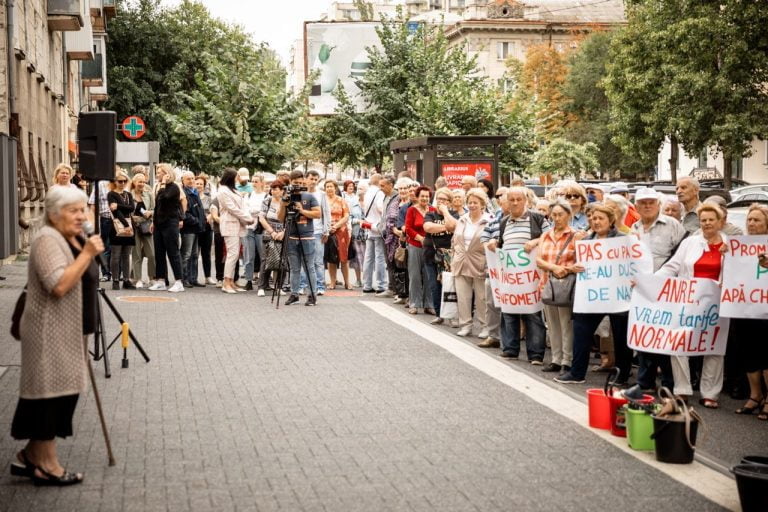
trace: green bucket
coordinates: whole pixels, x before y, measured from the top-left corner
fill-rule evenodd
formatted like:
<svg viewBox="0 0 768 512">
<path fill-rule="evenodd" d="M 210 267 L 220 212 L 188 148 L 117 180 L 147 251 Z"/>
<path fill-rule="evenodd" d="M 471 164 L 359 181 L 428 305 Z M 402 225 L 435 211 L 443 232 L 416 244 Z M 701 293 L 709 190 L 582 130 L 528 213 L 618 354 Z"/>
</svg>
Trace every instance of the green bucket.
<svg viewBox="0 0 768 512">
<path fill-rule="evenodd" d="M 649 413 L 642 409 L 638 409 L 628 408 L 625 404 L 625 416 L 627 440 L 630 447 L 635 450 L 642 451 L 651 451 L 655 450 L 655 441 L 651 437 L 654 431 L 654 426 L 652 417 Z"/>
</svg>

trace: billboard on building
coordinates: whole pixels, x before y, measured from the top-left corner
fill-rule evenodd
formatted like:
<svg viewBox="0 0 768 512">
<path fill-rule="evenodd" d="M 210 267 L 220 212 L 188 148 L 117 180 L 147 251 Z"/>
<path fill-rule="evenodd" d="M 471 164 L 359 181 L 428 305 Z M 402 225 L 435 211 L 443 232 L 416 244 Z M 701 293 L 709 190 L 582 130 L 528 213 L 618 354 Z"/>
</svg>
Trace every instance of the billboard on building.
<svg viewBox="0 0 768 512">
<path fill-rule="evenodd" d="M 461 184 L 463 176 L 472 176 L 479 180 L 482 179 L 487 179 L 494 183 L 492 171 L 493 167 L 492 162 L 440 162 L 440 174 L 446 179 L 448 187 L 452 189 L 461 188 Z"/>
<path fill-rule="evenodd" d="M 337 102 L 334 94 L 340 83 L 356 107 L 359 112 L 365 111 L 365 105 L 360 93 L 360 84 L 370 66 L 370 62 L 366 48 L 381 46 L 376 30 L 380 23 L 376 22 L 306 22 L 304 33 L 304 47 L 305 77 L 308 81 L 310 76 L 316 70 L 318 75 L 313 81 L 309 98 L 310 115 L 326 115 L 335 113 Z"/>
</svg>

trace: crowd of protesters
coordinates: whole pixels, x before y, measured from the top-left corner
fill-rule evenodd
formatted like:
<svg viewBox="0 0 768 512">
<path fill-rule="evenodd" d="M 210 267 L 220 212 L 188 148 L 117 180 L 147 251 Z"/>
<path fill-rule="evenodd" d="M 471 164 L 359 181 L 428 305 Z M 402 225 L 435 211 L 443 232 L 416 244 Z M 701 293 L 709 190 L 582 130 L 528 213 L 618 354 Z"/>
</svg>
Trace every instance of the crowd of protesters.
<svg viewBox="0 0 768 512">
<path fill-rule="evenodd" d="M 572 307 L 545 305 L 539 314 L 507 314 L 494 305 L 485 252 L 519 245 L 529 252 L 537 248 L 537 264 L 545 283 L 548 275 L 559 279 L 583 270 L 576 262 L 575 243 L 580 240 L 633 236 L 645 241 L 652 255 L 655 274 L 720 280 L 726 237 L 745 233 L 727 221 L 727 210 L 717 196 L 701 203 L 696 178 L 679 178 L 675 195 L 665 195 L 647 187 L 636 190 L 632 199 L 625 183 L 583 185 L 563 180 L 540 198 L 520 180 L 498 189 L 488 180 L 465 176 L 459 188 L 448 188 L 443 177 L 429 188 L 404 173 L 397 177 L 375 174 L 366 182 L 323 180 L 317 172 L 281 171 L 267 179 L 244 168 L 224 170 L 216 187 L 204 174 L 178 173 L 168 164 L 158 164 L 152 188 L 145 168 L 136 165 L 129 174 L 118 169 L 114 181 L 102 184 L 99 213 L 109 266 L 102 269 L 102 280 L 111 280 L 115 289 L 145 287 L 155 291 L 181 292 L 193 287 L 215 285 L 228 295 L 253 290 L 261 297 L 274 290 L 281 272 L 287 305 L 298 303 L 303 294 L 309 307 L 330 289 L 357 289 L 404 306 L 409 314 L 433 316 L 430 323 L 456 329 L 456 336 L 477 337 L 480 348 L 500 348 L 500 356 L 509 360 L 524 357 L 563 384 L 584 382 L 587 371 L 602 372 L 618 368 L 617 384 L 627 386 L 626 394 L 632 396 L 656 388 L 658 374 L 662 385 L 687 398 L 700 389 L 702 405 L 716 409 L 723 388 L 748 400 L 738 413 L 756 413 L 768 420 L 764 386 L 768 383 L 768 348 L 751 341 L 765 321 L 740 319 L 733 322 L 726 356 L 692 358 L 633 352 L 627 345 L 628 313 L 574 313 Z M 768 207 L 755 204 L 748 210 L 746 234 L 768 234 Z M 445 272 L 451 274 L 458 312 L 455 319 L 446 320 L 440 312 Z M 115 229 L 119 222 L 132 227 L 132 236 L 124 236 Z M 600 364 L 589 365 L 592 352 L 600 355 Z M 633 367 L 637 367 L 635 384 L 630 386 Z M 173 273 L 173 285 L 169 278 L 168 263 Z"/>
</svg>

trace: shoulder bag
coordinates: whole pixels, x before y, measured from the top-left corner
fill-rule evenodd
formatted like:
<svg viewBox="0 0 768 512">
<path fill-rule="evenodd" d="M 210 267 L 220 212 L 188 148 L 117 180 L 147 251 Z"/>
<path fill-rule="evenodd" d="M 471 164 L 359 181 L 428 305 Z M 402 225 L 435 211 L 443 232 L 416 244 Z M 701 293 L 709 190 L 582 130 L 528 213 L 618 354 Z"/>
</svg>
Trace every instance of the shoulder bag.
<svg viewBox="0 0 768 512">
<path fill-rule="evenodd" d="M 110 213 L 112 218 L 113 226 L 115 230 L 117 237 L 134 237 L 134 232 L 133 227 L 131 221 L 129 217 L 125 218 L 126 225 L 119 219 L 115 217 Z"/>
<path fill-rule="evenodd" d="M 356 239 L 358 241 L 365 242 L 368 238 L 369 234 L 368 233 L 368 229 L 362 227 L 362 221 L 361 226 L 358 232 Z M 370 212 L 370 211 L 374 204 L 379 191 L 378 191 L 373 197 L 369 206 L 362 220 L 364 222 Z"/>
<path fill-rule="evenodd" d="M 546 305 L 561 307 L 568 307 L 573 305 L 576 274 L 570 273 L 562 278 L 555 277 L 550 271 L 548 275 L 548 280 L 542 291 L 542 302 Z M 575 231 L 569 237 L 557 256 L 555 264 L 559 265 L 560 258 L 574 237 Z"/>
</svg>

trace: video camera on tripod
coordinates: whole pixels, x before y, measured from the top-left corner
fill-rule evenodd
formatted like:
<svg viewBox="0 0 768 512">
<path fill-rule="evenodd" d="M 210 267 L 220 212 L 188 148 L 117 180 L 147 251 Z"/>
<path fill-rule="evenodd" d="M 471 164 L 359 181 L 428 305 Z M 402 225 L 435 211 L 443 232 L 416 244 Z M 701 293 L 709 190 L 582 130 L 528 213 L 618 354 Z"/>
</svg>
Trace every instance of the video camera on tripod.
<svg viewBox="0 0 768 512">
<path fill-rule="evenodd" d="M 282 201 L 288 203 L 287 207 L 289 211 L 293 211 L 296 203 L 301 202 L 302 198 L 302 192 L 307 192 L 308 188 L 303 186 L 293 185 L 287 185 L 284 190 L 284 193 L 282 197 Z"/>
</svg>

